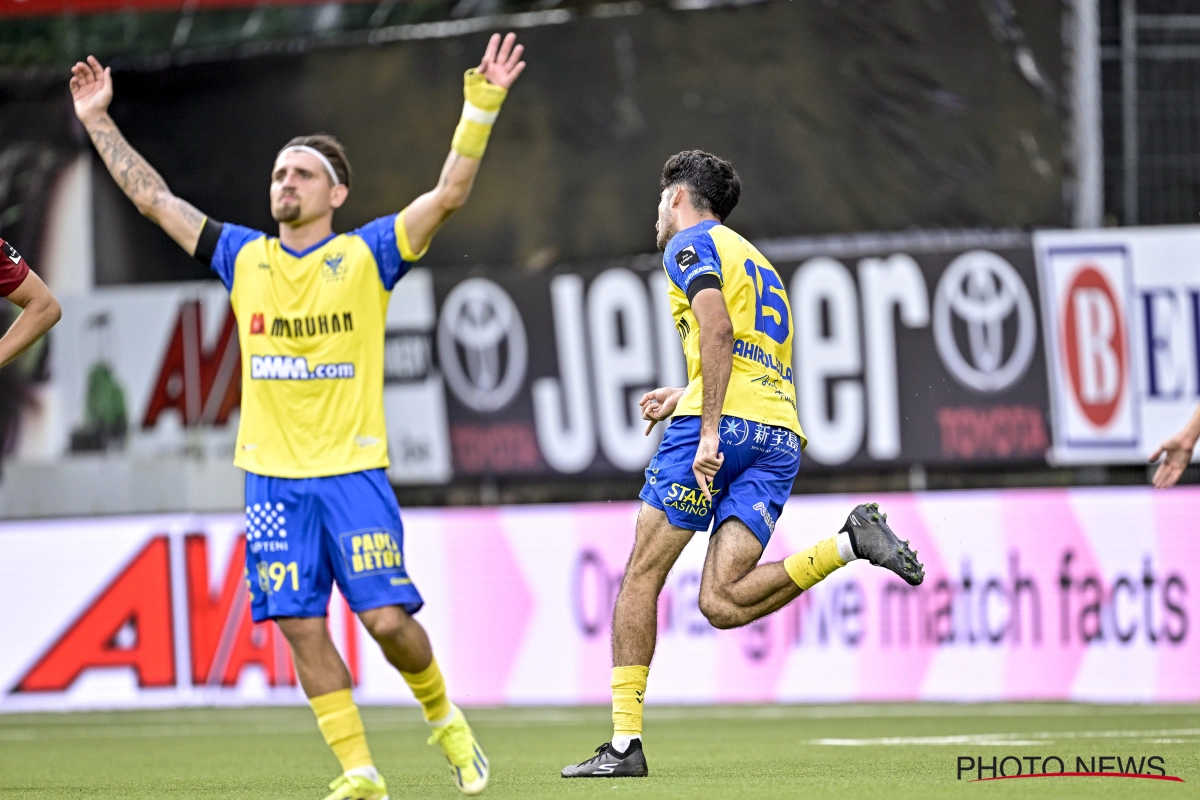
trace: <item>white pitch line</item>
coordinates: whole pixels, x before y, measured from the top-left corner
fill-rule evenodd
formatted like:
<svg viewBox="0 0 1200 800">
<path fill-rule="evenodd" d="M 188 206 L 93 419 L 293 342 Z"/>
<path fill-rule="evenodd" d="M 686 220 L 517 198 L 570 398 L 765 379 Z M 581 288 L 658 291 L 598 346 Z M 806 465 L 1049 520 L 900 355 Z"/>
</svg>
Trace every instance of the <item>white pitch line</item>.
<svg viewBox="0 0 1200 800">
<path fill-rule="evenodd" d="M 831 738 L 809 740 L 806 744 L 840 747 L 883 746 L 932 746 L 955 745 L 998 746 L 1032 746 L 1046 744 L 1045 740 L 1001 739 L 984 736 L 951 736 L 931 737 L 887 737 L 871 739 L 853 739 Z"/>
</svg>

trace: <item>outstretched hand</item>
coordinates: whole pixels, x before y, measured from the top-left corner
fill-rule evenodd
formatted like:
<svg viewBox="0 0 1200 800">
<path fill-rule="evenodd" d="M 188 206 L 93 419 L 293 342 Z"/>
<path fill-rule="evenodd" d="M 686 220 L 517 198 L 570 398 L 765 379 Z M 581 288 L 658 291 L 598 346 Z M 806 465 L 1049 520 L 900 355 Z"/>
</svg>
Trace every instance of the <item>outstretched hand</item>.
<svg viewBox="0 0 1200 800">
<path fill-rule="evenodd" d="M 510 88 L 525 68 L 526 63 L 520 60 L 524 50 L 524 46 L 516 43 L 516 34 L 510 32 L 501 40 L 500 34 L 496 33 L 491 36 L 484 55 L 477 72 L 482 75 L 491 83 L 506 89 Z"/>
<path fill-rule="evenodd" d="M 69 83 L 74 105 L 75 112 L 80 121 L 86 123 L 90 119 L 106 112 L 113 97 L 113 86 L 111 74 L 111 68 L 103 67 L 94 56 L 88 56 L 87 62 L 77 62 L 72 68 L 72 77 Z"/>
<path fill-rule="evenodd" d="M 1168 488 L 1176 484 L 1186 467 L 1190 464 L 1195 443 L 1187 440 L 1182 432 L 1166 439 L 1150 457 L 1150 463 L 1158 461 L 1160 457 L 1165 456 L 1157 469 L 1153 478 L 1153 485 L 1157 488 Z"/>
</svg>

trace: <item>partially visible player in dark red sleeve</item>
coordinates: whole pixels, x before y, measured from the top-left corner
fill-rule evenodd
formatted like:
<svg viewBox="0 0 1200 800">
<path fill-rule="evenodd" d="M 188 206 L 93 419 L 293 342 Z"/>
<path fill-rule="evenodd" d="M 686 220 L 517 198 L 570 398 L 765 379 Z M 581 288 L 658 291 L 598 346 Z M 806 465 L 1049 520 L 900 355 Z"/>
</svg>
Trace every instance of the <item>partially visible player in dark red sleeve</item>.
<svg viewBox="0 0 1200 800">
<path fill-rule="evenodd" d="M 50 291 L 38 276 L 30 270 L 28 264 L 10 244 L 0 238 L 0 297 L 5 297 L 24 310 L 0 340 L 0 367 L 5 366 L 23 353 L 56 324 L 61 317 L 60 306 Z"/>
</svg>

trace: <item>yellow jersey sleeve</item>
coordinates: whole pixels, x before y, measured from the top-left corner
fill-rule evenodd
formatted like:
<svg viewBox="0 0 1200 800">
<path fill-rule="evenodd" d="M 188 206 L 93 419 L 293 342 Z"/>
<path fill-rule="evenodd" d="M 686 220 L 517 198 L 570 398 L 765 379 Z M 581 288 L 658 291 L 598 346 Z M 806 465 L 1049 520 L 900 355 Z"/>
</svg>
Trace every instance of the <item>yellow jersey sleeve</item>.
<svg viewBox="0 0 1200 800">
<path fill-rule="evenodd" d="M 395 285 L 411 267 L 428 250 L 428 245 L 419 253 L 412 252 L 404 222 L 404 212 L 381 217 L 351 232 L 348 236 L 360 239 L 365 243 L 375 260 L 380 280 L 387 291 L 391 291 Z"/>
<path fill-rule="evenodd" d="M 407 207 L 397 215 L 394 225 L 395 234 L 401 257 L 405 262 L 414 263 L 427 253 L 432 240 L 428 241 L 419 253 L 413 253 L 405 223 L 405 217 L 408 209 Z"/>
</svg>

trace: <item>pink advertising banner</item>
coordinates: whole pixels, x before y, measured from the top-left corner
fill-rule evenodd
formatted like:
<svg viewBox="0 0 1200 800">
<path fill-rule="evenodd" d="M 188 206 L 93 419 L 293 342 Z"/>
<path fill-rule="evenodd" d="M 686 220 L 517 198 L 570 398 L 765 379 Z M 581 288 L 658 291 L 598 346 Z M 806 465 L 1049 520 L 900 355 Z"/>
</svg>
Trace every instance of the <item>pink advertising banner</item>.
<svg viewBox="0 0 1200 800">
<path fill-rule="evenodd" d="M 920 551 L 928 578 L 916 589 L 865 563 L 853 563 L 779 612 L 743 629 L 716 632 L 698 611 L 697 595 L 707 536 L 698 534 L 671 573 L 660 601 L 659 644 L 648 687 L 649 703 L 1055 700 L 1166 702 L 1200 700 L 1200 637 L 1192 626 L 1200 616 L 1200 543 L 1193 528 L 1200 488 L 1162 492 L 1132 488 L 895 494 L 878 497 L 894 528 Z M 242 562 L 244 524 L 240 515 L 170 515 L 0 524 L 0 657 L 0 711 L 49 709 L 302 702 L 285 643 L 272 624 L 254 625 L 249 619 Z M 456 700 L 463 705 L 607 703 L 611 609 L 633 536 L 637 503 L 419 510 L 404 513 L 408 570 L 428 602 L 418 616 L 428 629 Z M 411 703 L 407 689 L 336 594 L 329 615 L 333 638 L 347 659 L 363 703 Z M 839 529 L 858 496 L 804 496 L 791 499 L 764 557 L 777 560 Z"/>
</svg>

